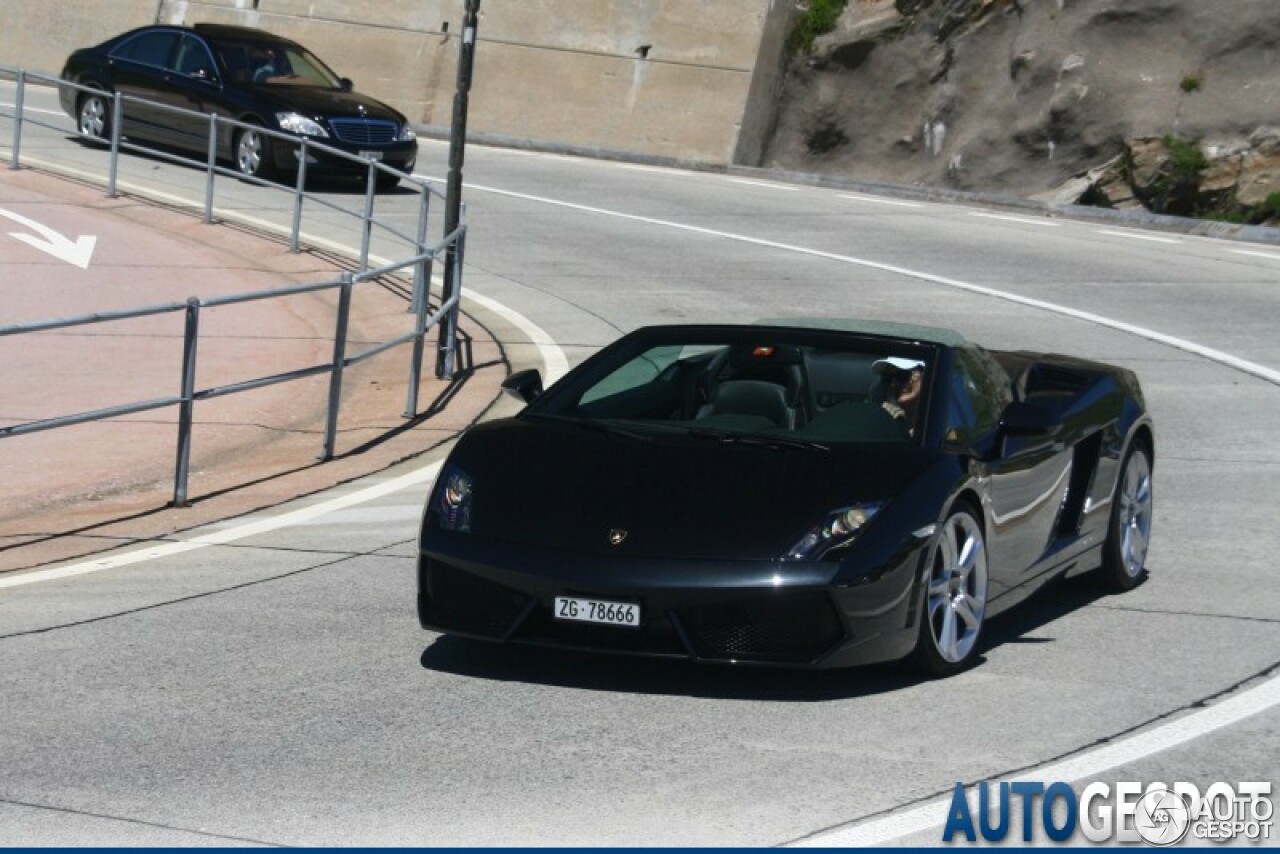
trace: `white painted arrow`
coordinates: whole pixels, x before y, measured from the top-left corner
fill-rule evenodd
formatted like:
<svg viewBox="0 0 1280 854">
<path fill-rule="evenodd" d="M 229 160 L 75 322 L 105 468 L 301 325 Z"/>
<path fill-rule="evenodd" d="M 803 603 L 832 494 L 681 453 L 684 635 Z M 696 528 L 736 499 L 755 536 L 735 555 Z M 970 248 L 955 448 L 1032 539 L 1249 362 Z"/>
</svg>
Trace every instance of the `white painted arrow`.
<svg viewBox="0 0 1280 854">
<path fill-rule="evenodd" d="M 41 237 L 11 232 L 9 235 L 39 250 L 83 269 L 87 269 L 96 244 L 96 236 L 82 235 L 73 241 L 47 226 L 11 211 L 0 208 L 0 217 L 8 218 L 38 233 Z"/>
</svg>

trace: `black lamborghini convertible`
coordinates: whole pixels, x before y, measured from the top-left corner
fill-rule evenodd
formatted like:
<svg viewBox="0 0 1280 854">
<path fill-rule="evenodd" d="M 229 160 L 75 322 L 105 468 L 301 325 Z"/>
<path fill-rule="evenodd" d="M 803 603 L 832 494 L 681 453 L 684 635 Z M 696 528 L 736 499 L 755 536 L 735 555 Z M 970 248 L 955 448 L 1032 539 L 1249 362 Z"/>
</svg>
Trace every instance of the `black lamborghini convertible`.
<svg viewBox="0 0 1280 854">
<path fill-rule="evenodd" d="M 1128 590 L 1142 579 L 1152 520 L 1153 431 L 1137 378 L 1126 369 L 1064 356 L 984 350 L 951 331 L 886 324 L 793 320 L 740 326 L 655 326 L 628 333 L 544 391 L 536 371 L 514 373 L 503 386 L 529 404 L 518 416 L 472 427 L 452 451 L 427 501 L 420 536 L 417 607 L 423 628 L 497 641 L 734 663 L 827 667 L 906 659 L 934 675 L 949 675 L 972 663 L 984 622 L 1056 576 L 1089 572 L 1113 590 Z"/>
</svg>

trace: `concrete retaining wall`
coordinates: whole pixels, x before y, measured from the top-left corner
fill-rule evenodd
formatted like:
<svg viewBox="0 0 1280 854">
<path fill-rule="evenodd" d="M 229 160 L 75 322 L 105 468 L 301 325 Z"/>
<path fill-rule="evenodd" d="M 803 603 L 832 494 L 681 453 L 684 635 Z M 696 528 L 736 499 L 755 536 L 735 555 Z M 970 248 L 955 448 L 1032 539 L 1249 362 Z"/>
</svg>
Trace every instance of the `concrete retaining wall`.
<svg viewBox="0 0 1280 854">
<path fill-rule="evenodd" d="M 482 0 L 468 130 L 514 139 L 718 164 L 755 161 L 772 126 L 783 39 L 795 5 L 789 0 Z M 129 27 L 155 22 L 183 24 L 205 21 L 257 26 L 303 42 L 362 90 L 395 104 L 420 126 L 449 126 L 464 0 L 143 0 L 60 0 L 54 4 L 10 1 L 0 41 L 0 63 L 55 73 L 72 48 L 95 43 Z"/>
</svg>

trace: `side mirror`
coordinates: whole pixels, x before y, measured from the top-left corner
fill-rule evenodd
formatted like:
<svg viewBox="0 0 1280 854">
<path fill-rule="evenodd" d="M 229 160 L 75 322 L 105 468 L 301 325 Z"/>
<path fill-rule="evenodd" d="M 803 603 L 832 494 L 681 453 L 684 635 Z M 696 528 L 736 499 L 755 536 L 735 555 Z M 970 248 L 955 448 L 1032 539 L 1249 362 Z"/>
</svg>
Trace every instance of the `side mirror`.
<svg viewBox="0 0 1280 854">
<path fill-rule="evenodd" d="M 339 86 L 341 91 L 348 92 L 352 91 L 354 87 L 353 81 L 349 78 L 344 77 L 339 79 Z"/>
<path fill-rule="evenodd" d="M 537 369 L 526 369 L 511 374 L 501 385 L 502 389 L 526 403 L 532 402 L 543 393 L 542 377 Z"/>
<path fill-rule="evenodd" d="M 1049 438 L 1057 434 L 1064 426 L 1059 414 L 1044 406 L 1024 401 L 1014 401 L 1005 408 L 1000 418 L 1000 430 L 1003 435 L 1030 438 Z"/>
</svg>

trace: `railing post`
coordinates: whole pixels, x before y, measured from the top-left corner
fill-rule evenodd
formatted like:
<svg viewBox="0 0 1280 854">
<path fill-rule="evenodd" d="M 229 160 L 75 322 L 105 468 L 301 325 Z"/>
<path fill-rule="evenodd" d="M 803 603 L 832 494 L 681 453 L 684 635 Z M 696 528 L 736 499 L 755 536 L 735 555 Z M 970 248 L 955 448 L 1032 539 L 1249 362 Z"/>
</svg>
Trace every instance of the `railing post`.
<svg viewBox="0 0 1280 854">
<path fill-rule="evenodd" d="M 440 321 L 441 331 L 439 348 L 437 377 L 444 379 L 452 379 L 454 375 L 457 331 L 457 318 L 462 290 L 462 274 L 465 254 L 466 228 L 462 226 L 457 235 L 448 257 L 452 262 L 449 266 L 449 281 L 446 286 L 448 292 L 452 294 L 451 299 L 455 298 L 460 301 L 448 310 Z"/>
<path fill-rule="evenodd" d="M 335 330 L 327 415 L 322 451 L 319 460 L 326 461 L 333 458 L 334 453 L 342 383 L 344 369 L 346 341 L 354 276 L 350 273 L 343 273 L 339 294 L 339 300 Z"/>
<path fill-rule="evenodd" d="M 372 161 L 368 161 L 368 169 L 364 215 L 362 223 L 362 236 L 360 260 L 360 273 L 365 272 L 368 268 L 368 259 L 370 252 L 376 184 L 376 169 Z"/>
<path fill-rule="evenodd" d="M 115 91 L 113 95 L 109 167 L 107 195 L 110 199 L 118 197 L 117 186 L 117 178 L 123 114 L 123 100 L 120 91 Z"/>
<path fill-rule="evenodd" d="M 415 266 L 415 276 L 413 296 L 409 309 L 410 312 L 417 312 L 419 308 L 418 300 L 427 300 L 429 293 L 431 266 L 432 258 L 424 257 Z M 424 188 L 421 193 L 419 217 L 416 242 L 417 253 L 420 257 L 426 254 L 426 245 L 430 207 L 430 188 Z"/>
<path fill-rule="evenodd" d="M 213 215 L 215 184 L 215 174 L 217 154 L 217 113 L 212 113 L 209 119 L 209 129 L 207 151 L 207 180 L 204 219 L 205 224 L 211 224 L 213 220 Z"/>
<path fill-rule="evenodd" d="M 290 237 L 289 252 L 297 254 L 300 250 L 300 235 L 306 177 L 307 151 L 308 140 L 303 136 L 300 146 L 296 184 L 295 188 L 293 218 Z"/>
<path fill-rule="evenodd" d="M 15 114 L 10 168 L 15 170 L 20 168 L 20 161 L 19 156 L 24 108 L 25 82 L 25 70 L 19 69 L 17 73 L 15 103 Z"/>
<path fill-rule="evenodd" d="M 179 407 L 177 454 L 172 506 L 179 507 L 189 506 L 188 497 L 188 485 L 193 414 L 200 303 L 197 298 L 192 297 L 187 300 L 185 320 L 181 390 L 181 401 Z"/>
</svg>

